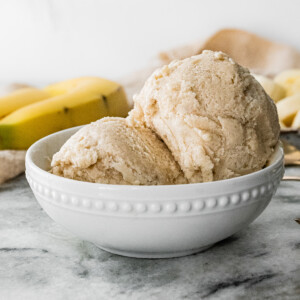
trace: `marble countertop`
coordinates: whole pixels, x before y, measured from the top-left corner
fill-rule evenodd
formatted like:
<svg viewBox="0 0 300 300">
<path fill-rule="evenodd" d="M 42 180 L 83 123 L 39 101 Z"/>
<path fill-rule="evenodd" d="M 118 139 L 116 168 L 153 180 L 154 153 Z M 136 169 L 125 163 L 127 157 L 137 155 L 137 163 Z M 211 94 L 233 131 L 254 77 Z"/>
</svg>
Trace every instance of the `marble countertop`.
<svg viewBox="0 0 300 300">
<path fill-rule="evenodd" d="M 246 229 L 219 243 L 205 252 L 183 258 L 154 260 L 126 258 L 105 252 L 91 244 L 78 239 L 56 224 L 46 215 L 36 201 L 23 175 L 0 186 L 0 299 L 41 299 L 45 300 L 54 299 L 175 299 L 299 299 L 300 291 L 300 225 L 293 220 L 300 215 L 300 184 L 296 182 L 282 182 L 274 198 L 260 217 Z M 291 175 L 299 174 L 299 169 L 289 168 L 286 173 Z"/>
</svg>

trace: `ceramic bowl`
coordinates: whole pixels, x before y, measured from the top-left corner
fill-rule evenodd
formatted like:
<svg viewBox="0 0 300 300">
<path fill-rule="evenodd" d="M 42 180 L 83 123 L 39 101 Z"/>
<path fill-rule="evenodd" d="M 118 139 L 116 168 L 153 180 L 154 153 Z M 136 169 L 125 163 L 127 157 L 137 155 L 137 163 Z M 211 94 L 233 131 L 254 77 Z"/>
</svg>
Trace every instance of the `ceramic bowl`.
<svg viewBox="0 0 300 300">
<path fill-rule="evenodd" d="M 82 239 L 93 243 L 104 250 L 117 254 L 134 257 L 149 258 L 165 258 L 183 256 L 201 251 L 241 230 L 257 218 L 269 203 L 281 180 L 284 172 L 283 161 L 283 152 L 281 148 L 277 148 L 270 162 L 269 166 L 257 172 L 236 178 L 214 182 L 181 185 L 153 186 L 108 185 L 84 182 L 67 179 L 49 173 L 50 160 L 54 153 L 58 151 L 65 141 L 81 127 L 76 127 L 53 134 L 40 140 L 30 147 L 26 156 L 26 173 L 27 179 L 38 201 L 47 214 L 55 221 Z"/>
</svg>

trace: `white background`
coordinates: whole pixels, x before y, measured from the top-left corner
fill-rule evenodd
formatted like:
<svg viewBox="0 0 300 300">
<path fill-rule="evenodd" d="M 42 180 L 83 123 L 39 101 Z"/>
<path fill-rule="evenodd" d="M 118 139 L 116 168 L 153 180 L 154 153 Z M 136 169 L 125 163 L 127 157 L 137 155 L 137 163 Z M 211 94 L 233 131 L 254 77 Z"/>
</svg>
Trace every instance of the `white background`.
<svg viewBox="0 0 300 300">
<path fill-rule="evenodd" d="M 288 43 L 300 49 L 300 1 L 296 0 L 185 0 L 153 0 L 149 1 L 123 0 L 0 0 L 0 82 L 16 81 L 41 83 L 84 75 L 97 75 L 114 79 L 144 67 L 159 51 L 163 50 L 204 38 L 223 27 L 235 27 L 248 30 L 277 41 Z"/>
</svg>

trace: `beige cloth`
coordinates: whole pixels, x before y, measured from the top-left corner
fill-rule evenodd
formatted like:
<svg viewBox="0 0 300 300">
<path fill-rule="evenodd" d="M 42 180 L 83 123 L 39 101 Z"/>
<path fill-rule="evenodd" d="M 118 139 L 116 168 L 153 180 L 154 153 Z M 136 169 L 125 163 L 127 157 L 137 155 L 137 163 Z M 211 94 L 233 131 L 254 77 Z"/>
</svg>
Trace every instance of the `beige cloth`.
<svg viewBox="0 0 300 300">
<path fill-rule="evenodd" d="M 0 184 L 10 179 L 15 177 L 25 171 L 25 157 L 26 151 L 4 150 L 0 152 Z M 14 83 L 0 86 L 0 96 L 3 96 L 11 92 L 21 88 L 30 87 L 25 84 Z"/>
<path fill-rule="evenodd" d="M 223 29 L 214 34 L 201 44 L 201 42 L 197 42 L 191 45 L 172 50 L 173 51 L 164 52 L 160 54 L 160 58 L 163 64 L 166 64 L 175 59 L 181 59 L 199 54 L 204 50 L 221 51 L 227 54 L 238 63 L 243 66 L 249 68 L 251 72 L 272 77 L 284 70 L 294 68 L 300 68 L 300 52 L 289 46 L 273 42 L 248 32 L 236 29 Z"/>
<path fill-rule="evenodd" d="M 9 179 L 13 178 L 25 171 L 25 157 L 26 151 L 2 150 L 4 151 L 0 151 L 0 184 L 4 182 Z"/>
</svg>

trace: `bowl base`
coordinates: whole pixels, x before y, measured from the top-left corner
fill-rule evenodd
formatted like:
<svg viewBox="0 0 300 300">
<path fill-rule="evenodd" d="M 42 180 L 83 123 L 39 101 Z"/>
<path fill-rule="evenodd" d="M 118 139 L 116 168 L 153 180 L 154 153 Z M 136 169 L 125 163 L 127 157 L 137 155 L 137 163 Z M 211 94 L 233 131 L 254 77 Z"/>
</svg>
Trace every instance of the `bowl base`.
<svg viewBox="0 0 300 300">
<path fill-rule="evenodd" d="M 157 259 L 164 258 L 173 258 L 191 255 L 200 252 L 204 251 L 213 246 L 213 244 L 195 249 L 173 252 L 136 252 L 134 251 L 130 252 L 117 249 L 102 247 L 101 245 L 95 244 L 97 247 L 105 251 L 115 254 L 128 257 L 137 258 Z"/>
</svg>

